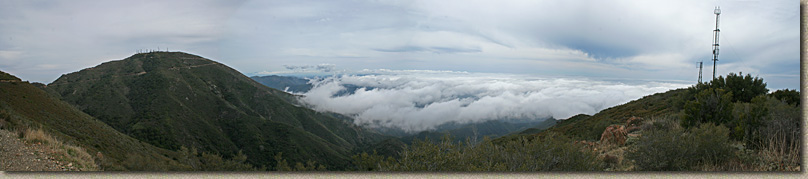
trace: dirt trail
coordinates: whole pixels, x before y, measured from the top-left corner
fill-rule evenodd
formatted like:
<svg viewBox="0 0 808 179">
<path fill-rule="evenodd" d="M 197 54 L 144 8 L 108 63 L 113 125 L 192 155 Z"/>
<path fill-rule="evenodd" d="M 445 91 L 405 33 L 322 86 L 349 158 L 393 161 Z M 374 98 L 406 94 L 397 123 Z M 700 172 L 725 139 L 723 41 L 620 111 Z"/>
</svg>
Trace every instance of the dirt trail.
<svg viewBox="0 0 808 179">
<path fill-rule="evenodd" d="M 189 66 L 185 66 L 171 67 L 167 69 L 171 70 L 182 69 L 182 68 L 187 69 L 199 67 L 203 66 L 214 65 L 219 64 L 217 63 L 209 63 L 207 64 L 195 65 Z"/>
<path fill-rule="evenodd" d="M 49 150 L 44 146 L 40 144 L 27 144 L 17 137 L 17 134 L 11 132 L 0 128 L 0 171 L 68 171 L 72 167 L 64 166 L 57 161 L 54 157 L 49 155 L 51 153 L 45 151 Z"/>
</svg>

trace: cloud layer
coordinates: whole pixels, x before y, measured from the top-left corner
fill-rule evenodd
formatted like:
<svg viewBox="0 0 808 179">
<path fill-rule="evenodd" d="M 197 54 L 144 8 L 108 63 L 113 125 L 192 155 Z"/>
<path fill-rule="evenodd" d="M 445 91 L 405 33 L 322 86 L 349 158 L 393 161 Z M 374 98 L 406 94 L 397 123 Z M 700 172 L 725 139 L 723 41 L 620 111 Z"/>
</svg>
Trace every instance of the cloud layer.
<svg viewBox="0 0 808 179">
<path fill-rule="evenodd" d="M 581 79 L 558 78 L 553 79 L 516 75 L 472 73 L 445 71 L 411 70 L 365 70 L 359 74 L 347 75 L 340 75 L 310 80 L 314 88 L 303 94 L 302 101 L 319 111 L 331 111 L 355 117 L 357 124 L 375 127 L 392 127 L 414 132 L 431 129 L 446 122 L 469 123 L 505 119 L 540 119 L 550 117 L 564 119 L 580 113 L 593 114 L 603 109 L 651 94 L 688 86 L 686 84 L 650 82 L 639 84 L 631 84 Z M 359 86 L 355 91 L 347 91 L 350 86 Z"/>
</svg>

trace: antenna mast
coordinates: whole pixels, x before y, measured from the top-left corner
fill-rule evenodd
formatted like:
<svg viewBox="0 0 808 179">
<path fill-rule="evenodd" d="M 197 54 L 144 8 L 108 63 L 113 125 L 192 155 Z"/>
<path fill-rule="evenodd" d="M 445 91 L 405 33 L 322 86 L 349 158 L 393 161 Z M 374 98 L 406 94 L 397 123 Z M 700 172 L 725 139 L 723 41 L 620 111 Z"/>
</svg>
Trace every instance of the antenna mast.
<svg viewBox="0 0 808 179">
<path fill-rule="evenodd" d="M 702 69 L 703 61 L 699 61 L 701 62 L 698 62 L 699 66 L 699 70 L 698 83 L 702 83 Z"/>
<path fill-rule="evenodd" d="M 714 35 L 712 47 L 713 46 L 712 54 L 713 52 L 713 59 L 712 59 L 714 63 L 713 68 L 714 66 L 713 73 L 713 79 L 715 79 L 716 69 L 716 62 L 718 61 L 719 49 L 719 35 L 720 31 L 718 27 L 719 23 L 719 16 L 721 12 L 720 7 L 719 5 L 714 11 L 715 16 L 716 14 L 716 26 L 714 31 L 713 32 Z"/>
</svg>

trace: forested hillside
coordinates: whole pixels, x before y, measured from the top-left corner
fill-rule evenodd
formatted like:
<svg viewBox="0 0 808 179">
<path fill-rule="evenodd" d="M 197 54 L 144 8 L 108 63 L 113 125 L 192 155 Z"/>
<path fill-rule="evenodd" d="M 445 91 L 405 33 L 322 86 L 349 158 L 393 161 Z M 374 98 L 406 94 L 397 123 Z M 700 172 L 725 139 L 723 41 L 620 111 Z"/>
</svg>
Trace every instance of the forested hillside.
<svg viewBox="0 0 808 179">
<path fill-rule="evenodd" d="M 13 79 L 17 82 L 0 82 L 0 128 L 17 132 L 25 137 L 26 131 L 36 131 L 43 132 L 62 143 L 78 147 L 94 158 L 82 162 L 93 166 L 81 166 L 88 168 L 96 168 L 102 170 L 136 170 L 143 167 L 133 163 L 139 161 L 152 161 L 149 167 L 154 170 L 183 170 L 188 168 L 170 158 L 178 156 L 175 152 L 159 148 L 130 137 L 117 131 L 100 121 L 74 108 L 70 105 L 48 94 L 33 84 L 22 82 L 17 78 L 1 71 L 0 78 L 5 79 Z"/>
<path fill-rule="evenodd" d="M 55 95 L 121 132 L 164 149 L 177 150 L 185 147 L 218 154 L 231 158 L 240 152 L 247 156 L 247 163 L 274 168 L 278 163 L 273 159 L 277 154 L 293 163 L 311 161 L 324 165 L 329 169 L 343 169 L 350 164 L 348 157 L 358 147 L 382 140 L 383 136 L 353 125 L 351 121 L 331 117 L 297 105 L 292 95 L 265 86 L 224 65 L 198 56 L 180 52 L 154 52 L 136 54 L 123 60 L 107 62 L 95 67 L 64 75 L 47 86 Z"/>
</svg>

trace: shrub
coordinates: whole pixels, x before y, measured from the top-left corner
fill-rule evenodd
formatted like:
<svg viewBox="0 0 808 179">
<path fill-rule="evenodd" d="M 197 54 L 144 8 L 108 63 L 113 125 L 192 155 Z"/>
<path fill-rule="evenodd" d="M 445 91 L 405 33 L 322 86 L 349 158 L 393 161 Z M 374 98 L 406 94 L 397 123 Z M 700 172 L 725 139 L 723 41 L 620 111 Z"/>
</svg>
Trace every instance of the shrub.
<svg viewBox="0 0 808 179">
<path fill-rule="evenodd" d="M 784 89 L 780 90 L 777 90 L 768 95 L 783 101 L 791 105 L 795 105 L 799 106 L 800 104 L 800 92 L 795 90 Z"/>
<path fill-rule="evenodd" d="M 691 152 L 691 156 L 698 156 L 694 159 L 691 159 L 691 164 L 700 164 L 704 163 L 709 164 L 719 164 L 732 157 L 733 151 L 732 147 L 730 146 L 729 133 L 729 129 L 721 125 L 708 123 L 704 124 L 701 124 L 698 128 L 691 130 L 685 143 L 690 148 L 695 151 Z"/>
<path fill-rule="evenodd" d="M 278 152 L 274 157 L 276 161 L 276 166 L 275 170 L 278 171 L 325 171 L 327 170 L 325 166 L 323 165 L 319 165 L 314 161 L 308 160 L 305 165 L 302 163 L 298 162 L 296 163 L 294 168 L 291 168 L 288 164 L 286 160 L 282 158 L 282 152 Z"/>
<path fill-rule="evenodd" d="M 668 130 L 656 130 L 644 131 L 642 135 L 635 146 L 629 150 L 626 155 L 627 159 L 633 160 L 637 170 L 652 171 L 693 170 L 697 170 L 699 165 L 708 164 L 716 164 L 721 163 L 732 156 L 733 152 L 728 142 L 728 137 L 729 129 L 723 126 L 705 123 L 687 132 L 681 128 L 672 128 Z"/>
<path fill-rule="evenodd" d="M 400 154 L 400 158 L 385 157 L 374 154 L 370 155 L 366 153 L 353 156 L 354 162 L 361 170 L 392 171 L 591 171 L 600 169 L 600 161 L 594 152 L 584 149 L 582 145 L 573 143 L 567 136 L 551 134 L 541 139 L 528 140 L 524 137 L 516 140 L 507 141 L 500 145 L 495 145 L 488 138 L 484 138 L 482 142 L 475 145 L 470 144 L 470 140 L 458 143 L 452 143 L 450 137 L 444 137 L 442 141 L 438 143 L 428 141 L 416 141 Z"/>
<path fill-rule="evenodd" d="M 695 100 L 687 102 L 685 106 L 683 119 L 681 122 L 682 127 L 688 128 L 699 125 L 701 123 L 712 122 L 718 124 L 724 124 L 732 119 L 732 105 L 731 100 L 732 92 L 726 92 L 722 89 L 709 88 L 699 92 L 695 97 Z"/>
<path fill-rule="evenodd" d="M 181 146 L 178 152 L 178 156 L 177 161 L 188 166 L 187 170 L 208 171 L 252 171 L 261 170 L 254 167 L 251 164 L 245 163 L 247 156 L 240 151 L 230 159 L 225 159 L 220 155 L 206 152 L 198 153 L 196 148 L 189 149 L 185 146 Z"/>
<path fill-rule="evenodd" d="M 752 76 L 748 74 L 744 77 L 741 71 L 739 74 L 729 73 L 725 78 L 720 76 L 709 83 L 709 87 L 714 88 L 718 88 L 723 89 L 728 92 L 732 93 L 732 102 L 738 102 L 736 101 L 747 102 L 751 102 L 752 99 L 757 96 L 766 94 L 768 90 L 765 83 L 762 78 L 756 77 L 753 78 Z"/>
<path fill-rule="evenodd" d="M 680 129 L 674 130 L 651 130 L 643 133 L 634 148 L 628 151 L 626 158 L 634 161 L 637 170 L 648 170 L 652 171 L 657 170 L 682 170 L 685 165 L 683 160 L 687 157 L 684 152 L 681 152 L 686 150 L 683 145 L 678 144 L 682 139 L 681 133 L 684 132 Z"/>
<path fill-rule="evenodd" d="M 203 152 L 201 158 L 199 159 L 202 172 L 203 171 L 254 171 L 256 170 L 252 165 L 244 163 L 248 157 L 239 150 L 238 154 L 229 160 L 223 159 L 220 155 L 211 153 Z"/>
<path fill-rule="evenodd" d="M 758 129 L 762 127 L 764 119 L 769 114 L 769 108 L 766 102 L 770 99 L 765 95 L 761 95 L 752 99 L 752 103 L 736 103 L 734 108 L 735 108 L 734 116 L 737 118 L 730 126 L 733 130 L 731 135 L 734 139 L 745 142 L 747 146 L 755 146 L 755 142 L 759 141 Z"/>
<path fill-rule="evenodd" d="M 801 130 L 800 110 L 797 106 L 793 106 L 779 100 L 768 98 L 766 104 L 769 109 L 769 115 L 764 118 L 762 125 L 758 130 L 759 140 L 757 147 L 766 161 L 772 161 L 780 164 L 799 165 L 801 157 L 801 150 L 802 143 L 800 142 Z M 780 168 L 775 169 L 780 170 Z"/>
</svg>

